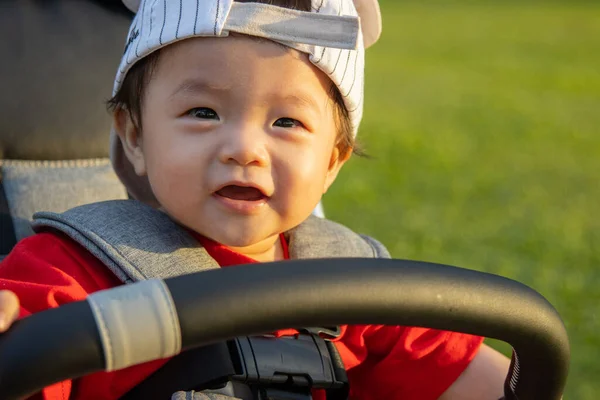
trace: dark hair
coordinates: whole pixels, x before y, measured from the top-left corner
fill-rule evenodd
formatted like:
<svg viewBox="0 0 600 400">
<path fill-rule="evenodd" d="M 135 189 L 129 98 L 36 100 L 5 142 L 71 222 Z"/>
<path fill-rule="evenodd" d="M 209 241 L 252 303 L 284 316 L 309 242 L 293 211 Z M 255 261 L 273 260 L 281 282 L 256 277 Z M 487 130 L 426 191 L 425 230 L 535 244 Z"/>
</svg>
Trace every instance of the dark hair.
<svg viewBox="0 0 600 400">
<path fill-rule="evenodd" d="M 138 131 L 142 133 L 142 126 L 141 111 L 146 87 L 159 61 L 160 49 L 153 52 L 136 63 L 128 72 L 119 90 L 107 103 L 109 111 L 114 112 L 121 109 L 128 110 L 132 122 Z M 348 110 L 344 103 L 344 99 L 337 86 L 332 81 L 329 93 L 334 103 L 334 115 L 337 132 L 337 146 L 342 158 L 352 152 L 359 155 L 364 155 L 358 147 L 355 141 L 351 122 Z M 251 2 L 268 4 L 303 11 L 311 11 L 312 0 L 235 0 L 233 1 L 246 3 Z"/>
</svg>

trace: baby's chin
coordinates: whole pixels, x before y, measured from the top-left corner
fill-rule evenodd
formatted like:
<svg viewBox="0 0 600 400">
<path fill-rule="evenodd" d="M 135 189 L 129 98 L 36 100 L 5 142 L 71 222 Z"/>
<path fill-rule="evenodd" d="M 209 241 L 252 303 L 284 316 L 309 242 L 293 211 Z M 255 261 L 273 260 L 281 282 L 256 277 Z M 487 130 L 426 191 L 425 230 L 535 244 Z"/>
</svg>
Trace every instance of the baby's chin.
<svg viewBox="0 0 600 400">
<path fill-rule="evenodd" d="M 233 231 L 226 230 L 212 231 L 206 234 L 199 232 L 197 232 L 221 244 L 231 248 L 241 250 L 245 249 L 249 250 L 261 248 L 265 250 L 273 246 L 278 238 L 280 234 L 269 232 L 259 232 L 255 230 L 234 229 Z"/>
<path fill-rule="evenodd" d="M 205 237 L 239 252 L 243 254 L 268 251 L 277 243 L 280 234 L 293 228 L 306 219 L 312 213 L 312 208 L 293 214 L 287 214 L 272 210 L 263 215 L 226 217 L 218 214 L 192 213 L 177 218 L 176 213 L 170 212 L 167 207 L 162 207 L 163 211 L 179 224 Z"/>
</svg>

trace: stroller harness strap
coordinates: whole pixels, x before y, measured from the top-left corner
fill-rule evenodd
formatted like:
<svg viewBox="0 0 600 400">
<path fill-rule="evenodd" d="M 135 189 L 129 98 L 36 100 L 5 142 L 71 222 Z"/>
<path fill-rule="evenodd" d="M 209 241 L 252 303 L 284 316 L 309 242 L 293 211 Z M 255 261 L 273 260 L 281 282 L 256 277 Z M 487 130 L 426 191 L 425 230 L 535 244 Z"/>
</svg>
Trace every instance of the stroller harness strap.
<svg viewBox="0 0 600 400">
<path fill-rule="evenodd" d="M 106 265 L 122 282 L 127 283 L 151 279 L 163 279 L 218 268 L 218 264 L 188 231 L 176 223 L 165 213 L 135 200 L 112 200 L 77 207 L 60 214 L 48 212 L 36 213 L 33 218 L 32 227 L 35 232 L 51 229 L 61 231 L 85 248 Z M 337 223 L 311 215 L 307 220 L 284 234 L 288 243 L 290 259 L 330 258 L 335 257 L 390 258 L 389 253 L 381 243 L 367 236 L 360 235 Z M 215 352 L 215 346 L 211 349 L 198 348 L 193 358 L 186 357 L 187 352 L 178 355 L 172 360 L 183 359 L 176 371 L 194 371 L 199 387 L 207 383 L 206 370 L 211 373 L 208 380 L 230 378 L 235 381 L 230 359 L 240 356 L 233 350 L 219 359 L 226 360 L 223 370 L 214 369 L 215 363 L 203 363 L 205 368 L 198 368 L 198 357 L 204 361 Z M 330 342 L 326 349 L 321 343 L 314 359 L 320 367 L 336 356 L 335 348 Z M 188 390 L 184 398 L 205 398 L 234 399 L 239 395 L 221 397 L 222 393 L 191 393 L 188 384 L 175 390 Z M 341 359 L 331 367 L 337 372 L 329 375 L 333 382 L 340 382 L 340 375 L 345 375 Z M 285 351 L 287 347 L 273 339 L 262 353 Z M 320 343 L 319 333 L 327 328 L 308 328 L 309 335 L 302 335 L 314 338 L 305 343 Z M 242 338 L 238 342 L 261 343 L 254 339 Z M 308 346 L 298 359 L 308 355 L 312 347 Z M 104 338 L 110 342 L 121 342 L 120 337 Z M 270 386 L 270 382 L 258 381 L 258 385 Z M 226 354 L 221 346 L 218 354 Z M 184 393 L 175 393 L 178 399 Z M 224 348 L 232 350 L 231 344 Z M 136 346 L 129 341 L 127 346 Z M 264 362 L 271 363 L 266 357 Z M 260 364 L 261 358 L 255 361 Z M 263 367 L 257 364 L 259 370 Z"/>
<path fill-rule="evenodd" d="M 165 213 L 135 200 L 110 200 L 76 207 L 63 213 L 41 212 L 34 214 L 32 225 L 34 231 L 39 232 L 49 228 L 61 231 L 88 250 L 101 261 L 124 283 L 128 283 L 149 279 L 163 279 L 211 269 L 220 268 L 218 264 L 186 229 L 176 223 Z M 388 251 L 381 243 L 371 237 L 360 235 L 337 223 L 311 215 L 307 220 L 284 234 L 289 246 L 290 259 L 336 258 L 341 257 L 390 258 Z"/>
</svg>

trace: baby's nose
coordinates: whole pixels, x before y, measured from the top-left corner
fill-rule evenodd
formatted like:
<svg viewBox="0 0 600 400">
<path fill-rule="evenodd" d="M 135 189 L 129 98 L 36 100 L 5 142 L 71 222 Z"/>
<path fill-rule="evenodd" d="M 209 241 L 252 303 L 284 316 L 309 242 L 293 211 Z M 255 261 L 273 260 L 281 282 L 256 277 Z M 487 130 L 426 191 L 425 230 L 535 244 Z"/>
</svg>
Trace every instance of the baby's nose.
<svg viewBox="0 0 600 400">
<path fill-rule="evenodd" d="M 264 166 L 268 165 L 269 160 L 266 143 L 266 134 L 260 129 L 255 127 L 253 128 L 247 126 L 235 130 L 229 134 L 227 136 L 221 150 L 220 157 L 221 162 L 226 163 L 235 163 L 244 166 L 251 165 Z"/>
</svg>

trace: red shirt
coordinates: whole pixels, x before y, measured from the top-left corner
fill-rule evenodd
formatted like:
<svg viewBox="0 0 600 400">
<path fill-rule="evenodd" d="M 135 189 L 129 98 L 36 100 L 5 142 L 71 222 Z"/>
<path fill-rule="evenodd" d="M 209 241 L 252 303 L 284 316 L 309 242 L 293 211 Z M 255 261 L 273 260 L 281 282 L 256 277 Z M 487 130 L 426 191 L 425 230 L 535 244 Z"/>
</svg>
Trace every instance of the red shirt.
<svg viewBox="0 0 600 400">
<path fill-rule="evenodd" d="M 353 325 L 342 327 L 342 334 L 335 342 L 347 370 L 351 388 L 351 399 L 387 399 L 420 400 L 437 399 L 458 377 L 476 354 L 484 338 L 469 335 L 423 328 L 393 326 Z M 44 232 L 22 240 L 0 265 L 0 289 L 14 290 L 21 302 L 20 317 L 70 302 L 85 299 L 88 294 L 123 284 L 102 263 L 86 250 L 61 233 Z M 49 400 L 68 399 L 71 394 L 73 399 L 117 399 L 164 364 L 167 360 L 158 360 L 118 371 L 96 373 L 74 381 L 65 381 L 46 388 L 36 398 Z M 210 254 L 222 267 L 231 265 L 257 262 L 205 238 L 198 238 Z M 279 331 L 278 335 L 293 334 L 294 330 Z"/>
</svg>

